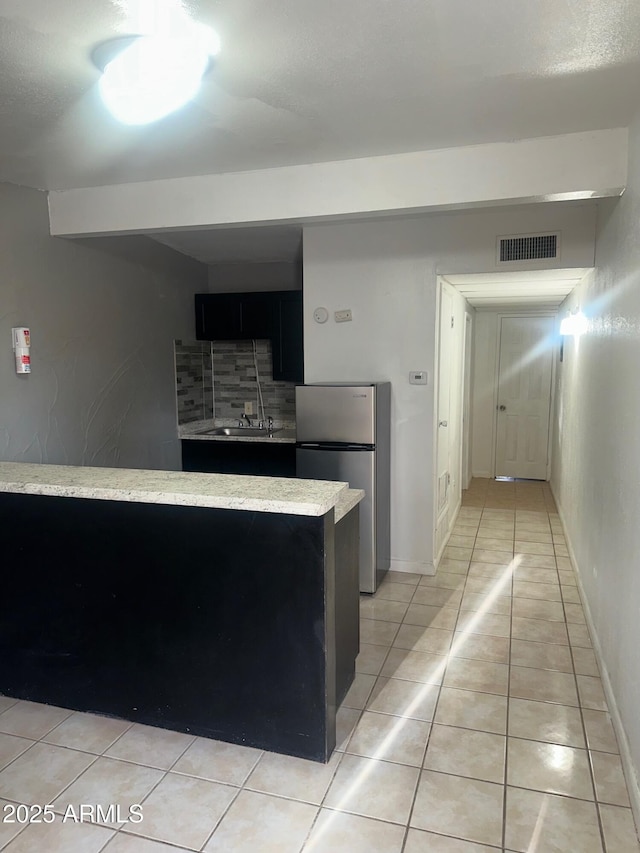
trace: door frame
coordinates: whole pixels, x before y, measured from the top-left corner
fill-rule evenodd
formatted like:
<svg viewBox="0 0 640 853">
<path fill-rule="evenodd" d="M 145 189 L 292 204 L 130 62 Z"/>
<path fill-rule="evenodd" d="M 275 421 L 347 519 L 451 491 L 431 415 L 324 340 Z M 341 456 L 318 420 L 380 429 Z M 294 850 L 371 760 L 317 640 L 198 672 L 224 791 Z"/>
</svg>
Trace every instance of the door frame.
<svg viewBox="0 0 640 853">
<path fill-rule="evenodd" d="M 493 411 L 491 453 L 491 478 L 496 479 L 496 449 L 498 437 L 497 425 L 498 417 L 498 391 L 499 385 L 502 318 L 525 318 L 542 317 L 552 319 L 556 318 L 558 312 L 550 311 L 543 311 L 524 308 L 518 311 L 502 311 L 496 312 L 497 320 L 497 332 L 495 342 L 493 391 L 492 400 Z M 555 409 L 557 360 L 554 348 L 552 355 L 548 435 L 547 457 L 545 483 L 550 480 L 551 472 L 553 436 L 552 434 L 553 416 Z"/>
<path fill-rule="evenodd" d="M 473 368 L 474 334 L 474 328 L 473 315 L 465 310 L 465 327 L 463 337 L 462 370 L 462 396 L 461 411 L 462 417 L 461 440 L 460 485 L 462 490 L 468 489 L 472 478 L 472 450 L 471 446 L 472 436 L 473 404 L 473 384 L 472 380 Z M 465 410 L 467 414 L 466 423 L 464 419 Z"/>
<path fill-rule="evenodd" d="M 441 381 L 441 328 L 442 294 L 446 286 L 452 290 L 454 289 L 438 276 L 437 280 L 435 338 L 433 397 L 433 493 L 434 497 L 433 506 L 433 529 L 435 537 L 441 515 L 438 505 L 438 457 L 440 432 L 439 425 L 439 400 Z"/>
<path fill-rule="evenodd" d="M 451 387 L 451 400 L 455 394 L 458 419 L 456 428 L 459 432 L 459 447 L 449 459 L 449 470 L 451 477 L 451 487 L 448 498 L 449 503 L 447 511 L 448 525 L 446 535 L 438 536 L 438 523 L 445 514 L 438 514 L 438 442 L 439 438 L 438 409 L 441 377 L 440 344 L 442 294 L 445 289 L 451 291 L 454 300 L 452 304 L 452 313 L 458 322 L 458 316 L 455 299 L 461 295 L 442 276 L 438 275 L 436 293 L 434 370 L 433 391 L 433 467 L 432 472 L 433 506 L 433 562 L 436 567 L 439 563 L 461 505 L 462 489 L 467 487 L 463 470 L 463 411 L 466 376 L 464 347 L 467 316 L 473 318 L 467 303 L 461 317 L 466 326 L 456 341 L 459 345 L 456 350 L 459 366 L 460 388 Z M 469 357 L 470 365 L 473 360 L 473 338 L 472 336 Z M 469 458 L 471 455 L 471 433 L 469 433 Z M 472 397 L 471 402 L 469 424 L 472 417 Z M 449 416 L 452 431 L 451 410 Z M 471 396 L 471 385 L 468 392 Z"/>
</svg>

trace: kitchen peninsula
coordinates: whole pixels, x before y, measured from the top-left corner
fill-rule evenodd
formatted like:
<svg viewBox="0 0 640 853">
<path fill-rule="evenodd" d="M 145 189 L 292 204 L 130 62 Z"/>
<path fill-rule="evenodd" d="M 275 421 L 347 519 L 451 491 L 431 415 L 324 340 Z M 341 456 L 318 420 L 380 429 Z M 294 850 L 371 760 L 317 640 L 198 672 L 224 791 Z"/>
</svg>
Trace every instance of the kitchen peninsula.
<svg viewBox="0 0 640 853">
<path fill-rule="evenodd" d="M 0 462 L 0 513 L 5 567 L 0 613 L 0 694 L 107 715 L 326 762 L 335 746 L 335 711 L 353 678 L 358 645 L 358 505 L 364 493 L 337 482 L 128 469 L 97 468 Z"/>
</svg>

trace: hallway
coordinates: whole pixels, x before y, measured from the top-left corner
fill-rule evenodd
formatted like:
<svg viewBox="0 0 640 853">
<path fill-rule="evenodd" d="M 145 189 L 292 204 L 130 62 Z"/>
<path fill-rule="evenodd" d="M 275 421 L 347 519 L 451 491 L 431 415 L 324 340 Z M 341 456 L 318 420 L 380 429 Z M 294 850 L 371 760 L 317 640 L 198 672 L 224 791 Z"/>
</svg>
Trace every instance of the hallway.
<svg viewBox="0 0 640 853">
<path fill-rule="evenodd" d="M 374 597 L 363 596 L 361 603 L 361 646 L 357 678 L 339 713 L 339 747 L 327 766 L 199 738 L 0 697 L 0 811 L 9 803 L 52 803 L 59 817 L 68 804 L 142 804 L 144 821 L 105 827 L 71 822 L 28 825 L 0 823 L 0 849 L 9 853 L 40 853 L 43 849 L 65 853 L 176 853 L 177 849 L 236 853 L 489 853 L 501 850 L 550 853 L 640 853 L 616 743 L 558 517 L 547 484 L 475 480 L 464 495 L 463 507 L 436 577 L 391 573 Z"/>
<path fill-rule="evenodd" d="M 409 834 L 405 851 L 434 850 L 480 853 L 494 848 L 444 840 L 428 833 L 440 833 L 510 851 L 638 853 L 639 849 L 617 747 L 560 521 L 548 483 L 474 480 L 463 496 L 463 505 L 435 578 L 420 578 L 411 588 L 407 577 L 396 574 L 384 584 L 373 601 L 363 603 L 363 630 L 363 640 L 380 644 L 385 636 L 393 645 L 382 667 L 382 676 L 435 682 L 445 669 L 441 688 L 428 697 L 434 702 L 433 720 L 409 825 Z M 407 713 L 407 709 L 376 697 L 408 689 L 379 678 L 366 707 L 389 713 Z M 428 669 L 435 653 L 448 656 L 436 669 Z M 346 748 L 353 752 L 357 733 Z"/>
</svg>

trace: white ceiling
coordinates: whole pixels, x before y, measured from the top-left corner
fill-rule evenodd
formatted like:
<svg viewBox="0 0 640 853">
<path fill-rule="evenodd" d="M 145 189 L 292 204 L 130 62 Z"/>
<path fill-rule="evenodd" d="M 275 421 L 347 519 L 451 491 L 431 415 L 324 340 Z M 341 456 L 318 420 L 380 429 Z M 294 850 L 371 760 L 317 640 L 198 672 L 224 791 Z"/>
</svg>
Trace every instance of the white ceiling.
<svg viewBox="0 0 640 853">
<path fill-rule="evenodd" d="M 43 189 L 59 189 L 244 170 L 513 139 L 628 125 L 637 107 L 640 88 L 640 2 L 636 0 L 347 0 L 7 0 L 0 0 L 0 180 Z M 215 27 L 223 46 L 195 101 L 172 116 L 147 127 L 125 127 L 109 117 L 96 92 L 99 73 L 89 58 L 95 46 L 111 38 L 137 31 L 143 9 L 160 11 L 180 2 L 195 20 Z M 299 260 L 301 229 L 290 226 L 165 233 L 150 236 L 205 263 Z M 545 305 L 561 294 L 537 290 Z M 506 294 L 485 292 L 484 299 L 507 299 Z M 482 299 L 468 290 L 468 298 Z"/>
<path fill-rule="evenodd" d="M 195 20 L 214 26 L 222 38 L 222 50 L 196 101 L 155 125 L 135 128 L 118 125 L 103 109 L 96 91 L 98 72 L 89 59 L 93 47 L 103 41 L 135 30 L 134 19 L 146 3 L 168 4 L 179 0 L 0 0 L 0 180 L 42 188 L 66 188 L 251 169 L 514 139 L 627 125 L 637 105 L 640 88 L 640 3 L 635 0 L 308 0 L 183 0 Z"/>
<path fill-rule="evenodd" d="M 266 226 L 174 232 L 164 232 L 153 235 L 154 239 L 166 245 L 207 264 L 282 262 L 295 262 L 300 260 L 302 255 L 302 227 L 292 226 Z"/>
<path fill-rule="evenodd" d="M 544 270 L 481 274 L 447 275 L 442 278 L 458 290 L 472 306 L 479 310 L 517 309 L 525 306 L 543 310 L 556 310 L 568 295 L 579 283 L 588 271 L 587 269 Z"/>
</svg>

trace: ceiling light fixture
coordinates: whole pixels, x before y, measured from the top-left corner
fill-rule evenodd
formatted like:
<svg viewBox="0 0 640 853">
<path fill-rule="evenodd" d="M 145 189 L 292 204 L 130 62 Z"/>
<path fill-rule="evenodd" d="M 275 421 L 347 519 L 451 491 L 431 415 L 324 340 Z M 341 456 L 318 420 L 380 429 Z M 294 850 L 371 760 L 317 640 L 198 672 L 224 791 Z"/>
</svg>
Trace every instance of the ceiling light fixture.
<svg viewBox="0 0 640 853">
<path fill-rule="evenodd" d="M 191 22 L 189 27 L 182 28 L 178 35 L 141 35 L 115 39 L 98 46 L 92 54 L 93 61 L 103 72 L 99 85 L 101 97 L 112 115 L 121 122 L 130 125 L 144 125 L 158 120 L 183 106 L 197 94 L 212 57 L 218 53 L 220 46 L 219 38 L 212 28 Z"/>
<path fill-rule="evenodd" d="M 586 316 L 577 308 L 561 320 L 559 334 L 562 336 L 574 336 L 579 337 L 587 331 L 588 327 L 588 321 Z"/>
</svg>

